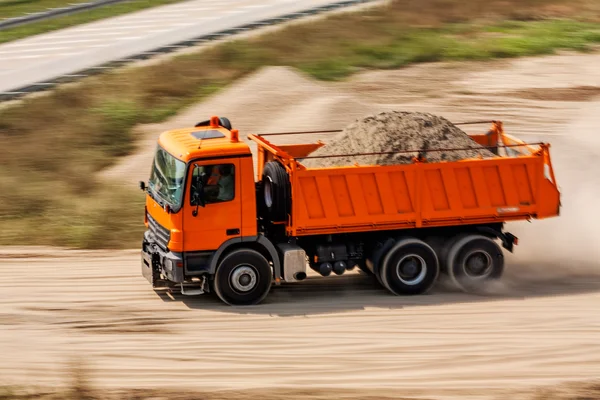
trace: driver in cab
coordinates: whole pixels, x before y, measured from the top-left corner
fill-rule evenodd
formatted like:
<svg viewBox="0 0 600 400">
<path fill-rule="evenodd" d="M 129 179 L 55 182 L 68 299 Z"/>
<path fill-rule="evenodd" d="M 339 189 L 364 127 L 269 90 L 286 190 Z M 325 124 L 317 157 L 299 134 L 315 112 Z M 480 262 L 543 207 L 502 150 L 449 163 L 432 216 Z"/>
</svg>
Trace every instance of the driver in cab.
<svg viewBox="0 0 600 400">
<path fill-rule="evenodd" d="M 220 165 L 219 168 L 220 177 L 218 183 L 218 190 L 217 201 L 229 201 L 233 199 L 234 195 L 234 181 L 233 176 L 231 173 L 231 166 L 227 165 Z"/>
<path fill-rule="evenodd" d="M 231 165 L 224 164 L 222 165 L 214 166 L 211 171 L 211 175 L 204 190 L 206 198 L 209 203 L 229 201 L 234 199 L 234 180 L 231 169 Z"/>
</svg>

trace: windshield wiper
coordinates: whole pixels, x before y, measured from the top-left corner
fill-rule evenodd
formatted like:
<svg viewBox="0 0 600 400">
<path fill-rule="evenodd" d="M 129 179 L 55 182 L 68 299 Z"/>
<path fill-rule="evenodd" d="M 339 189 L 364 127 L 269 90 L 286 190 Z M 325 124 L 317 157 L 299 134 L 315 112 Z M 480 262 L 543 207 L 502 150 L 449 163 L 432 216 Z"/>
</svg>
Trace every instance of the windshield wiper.
<svg viewBox="0 0 600 400">
<path fill-rule="evenodd" d="M 166 200 L 163 198 L 162 197 L 159 192 L 154 189 L 152 184 L 150 183 L 149 182 L 148 189 L 149 189 L 148 192 L 151 198 L 161 205 L 161 207 L 165 205 L 163 204 Z"/>
<path fill-rule="evenodd" d="M 153 192 L 152 193 L 151 197 L 162 207 L 164 207 L 166 203 L 167 204 L 172 207 L 172 209 L 176 212 L 181 208 L 181 204 L 176 204 L 176 200 L 170 198 L 166 198 L 169 196 L 153 189 L 152 184 L 151 186 L 150 182 L 148 188 L 150 189 L 149 192 Z"/>
</svg>

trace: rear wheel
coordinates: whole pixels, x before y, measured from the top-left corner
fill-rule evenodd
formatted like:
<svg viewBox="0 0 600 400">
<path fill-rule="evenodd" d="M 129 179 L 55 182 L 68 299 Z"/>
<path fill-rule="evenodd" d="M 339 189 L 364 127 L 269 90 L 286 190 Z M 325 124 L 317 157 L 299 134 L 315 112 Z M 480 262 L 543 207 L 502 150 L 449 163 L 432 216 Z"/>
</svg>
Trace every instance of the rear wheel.
<svg viewBox="0 0 600 400">
<path fill-rule="evenodd" d="M 439 263 L 434 250 L 424 242 L 420 240 L 412 238 L 407 238 L 399 241 L 388 251 L 383 259 L 379 273 L 381 283 L 391 292 L 397 295 L 413 295 L 426 293 L 434 284 L 439 274 Z"/>
<path fill-rule="evenodd" d="M 234 251 L 226 256 L 219 265 L 216 272 L 214 284 L 214 289 L 218 297 L 224 302 L 230 305 L 251 305 L 260 303 L 268 294 L 272 283 L 272 270 L 266 258 L 258 252 L 250 249 L 240 249 Z"/>
<path fill-rule="evenodd" d="M 472 292 L 482 288 L 487 283 L 498 280 L 502 275 L 504 267 L 504 258 L 501 249 L 493 239 L 482 235 L 468 235 L 462 237 L 453 244 L 448 253 L 446 264 L 449 276 L 457 287 L 466 292 Z"/>
</svg>

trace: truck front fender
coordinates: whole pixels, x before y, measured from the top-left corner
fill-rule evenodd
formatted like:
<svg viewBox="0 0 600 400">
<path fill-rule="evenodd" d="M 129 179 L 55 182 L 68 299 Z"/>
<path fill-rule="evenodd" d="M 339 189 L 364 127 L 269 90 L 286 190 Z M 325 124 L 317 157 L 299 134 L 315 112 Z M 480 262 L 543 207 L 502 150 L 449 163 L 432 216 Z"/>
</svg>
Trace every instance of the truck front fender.
<svg viewBox="0 0 600 400">
<path fill-rule="evenodd" d="M 274 278 L 277 280 L 281 279 L 281 264 L 279 255 L 273 243 L 269 239 L 262 235 L 255 236 L 250 236 L 234 238 L 230 239 L 222 244 L 217 250 L 212 258 L 210 266 L 210 274 L 214 275 L 220 262 L 226 254 L 235 249 L 247 247 L 258 251 L 264 255 L 269 255 L 273 265 Z"/>
</svg>

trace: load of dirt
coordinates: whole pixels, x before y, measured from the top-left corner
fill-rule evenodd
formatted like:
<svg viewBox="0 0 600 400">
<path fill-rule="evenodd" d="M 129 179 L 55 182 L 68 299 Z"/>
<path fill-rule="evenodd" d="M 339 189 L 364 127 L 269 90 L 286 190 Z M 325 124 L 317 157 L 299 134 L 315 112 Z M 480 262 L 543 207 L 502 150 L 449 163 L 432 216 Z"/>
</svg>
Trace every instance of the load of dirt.
<svg viewBox="0 0 600 400">
<path fill-rule="evenodd" d="M 303 165 L 310 168 L 351 165 L 357 163 L 361 165 L 387 165 L 412 163 L 413 158 L 421 154 L 429 162 L 452 161 L 480 157 L 486 158 L 495 156 L 490 151 L 484 148 L 471 139 L 468 135 L 445 118 L 428 113 L 397 111 L 383 112 L 360 119 L 349 125 L 329 143 L 312 153 L 311 157 L 347 155 L 338 157 L 308 158 L 302 161 Z M 381 153 L 379 154 L 365 154 L 366 153 Z M 355 156 L 351 154 L 363 154 Z"/>
</svg>

